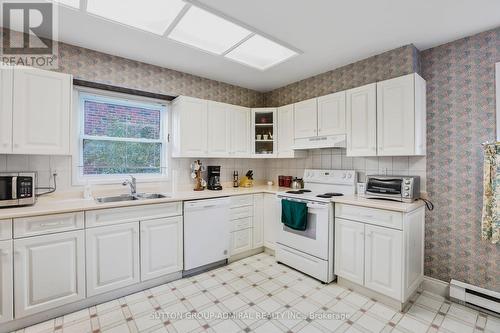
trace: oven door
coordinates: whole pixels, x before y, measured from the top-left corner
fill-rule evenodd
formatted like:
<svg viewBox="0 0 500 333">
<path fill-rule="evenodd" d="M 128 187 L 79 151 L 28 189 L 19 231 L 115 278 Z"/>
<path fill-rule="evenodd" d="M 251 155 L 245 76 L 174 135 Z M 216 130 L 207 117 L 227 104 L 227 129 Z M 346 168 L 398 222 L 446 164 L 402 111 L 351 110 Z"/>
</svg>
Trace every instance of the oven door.
<svg viewBox="0 0 500 333">
<path fill-rule="evenodd" d="M 402 196 L 402 186 L 403 180 L 400 178 L 385 178 L 369 177 L 367 182 L 365 195 L 367 196 L 382 197 L 401 200 Z"/>
<path fill-rule="evenodd" d="M 329 257 L 329 237 L 331 229 L 330 223 L 331 215 L 331 204 L 327 203 L 321 203 L 305 201 L 293 199 L 293 201 L 303 202 L 307 203 L 308 211 L 306 230 L 302 231 L 295 230 L 287 227 L 281 223 L 281 209 L 279 210 L 280 222 L 277 238 L 278 243 L 322 259 L 327 261 Z M 291 199 L 284 198 L 286 201 Z M 280 206 L 281 208 L 281 199 Z"/>
<path fill-rule="evenodd" d="M 3 207 L 17 205 L 18 202 L 17 197 L 17 174 L 13 174 L 11 175 L 3 173 L 0 177 L 0 207 Z"/>
</svg>

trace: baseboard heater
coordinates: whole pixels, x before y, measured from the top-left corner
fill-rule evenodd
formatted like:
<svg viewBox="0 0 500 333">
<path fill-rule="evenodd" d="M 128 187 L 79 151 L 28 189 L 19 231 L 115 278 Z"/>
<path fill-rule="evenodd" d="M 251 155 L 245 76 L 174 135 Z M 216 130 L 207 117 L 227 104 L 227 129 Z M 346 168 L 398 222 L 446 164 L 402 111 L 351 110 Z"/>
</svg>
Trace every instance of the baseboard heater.
<svg viewBox="0 0 500 333">
<path fill-rule="evenodd" d="M 461 303 L 496 313 L 497 315 L 500 314 L 500 293 L 490 290 L 459 281 L 455 280 L 451 280 L 450 285 L 450 298 L 458 301 Z"/>
</svg>

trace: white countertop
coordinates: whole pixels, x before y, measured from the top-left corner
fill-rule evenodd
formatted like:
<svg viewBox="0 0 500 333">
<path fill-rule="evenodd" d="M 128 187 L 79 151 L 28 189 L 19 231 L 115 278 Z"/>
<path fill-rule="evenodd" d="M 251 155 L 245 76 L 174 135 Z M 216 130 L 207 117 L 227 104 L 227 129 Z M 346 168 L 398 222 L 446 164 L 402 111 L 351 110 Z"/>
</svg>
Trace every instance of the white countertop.
<svg viewBox="0 0 500 333">
<path fill-rule="evenodd" d="M 339 203 L 360 206 L 380 209 L 387 210 L 396 211 L 405 213 L 410 212 L 421 207 L 425 205 L 424 201 L 419 200 L 412 203 L 404 203 L 393 201 L 377 199 L 371 199 L 360 197 L 356 195 L 349 195 L 347 196 L 333 197 L 332 202 Z"/>
<path fill-rule="evenodd" d="M 279 191 L 288 190 L 275 186 L 257 185 L 250 188 L 225 188 L 220 191 L 212 191 L 208 190 L 200 191 L 181 191 L 173 193 L 161 193 L 169 197 L 158 199 L 140 200 L 116 202 L 104 203 L 98 203 L 94 200 L 87 200 L 69 195 L 67 199 L 59 195 L 48 197 L 42 197 L 38 199 L 36 204 L 32 206 L 8 208 L 0 209 L 0 219 L 6 219 L 33 216 L 92 210 L 121 207 L 164 203 L 203 199 L 228 196 L 263 193 L 269 193 L 273 194 Z"/>
<path fill-rule="evenodd" d="M 163 203 L 203 199 L 219 197 L 240 195 L 262 193 L 269 193 L 274 194 L 281 191 L 291 190 L 288 188 L 280 188 L 277 186 L 257 185 L 250 188 L 225 188 L 220 191 L 212 191 L 206 190 L 197 192 L 192 190 L 188 191 L 181 191 L 173 193 L 162 193 L 168 196 L 167 198 L 144 200 L 140 200 L 104 203 L 98 203 L 94 200 L 87 200 L 80 198 L 69 196 L 65 198 L 58 195 L 50 197 L 43 197 L 39 198 L 36 204 L 32 206 L 0 209 L 0 219 L 7 219 L 43 215 L 112 208 Z M 363 198 L 352 195 L 332 198 L 332 202 L 361 206 L 403 212 L 410 212 L 424 205 L 423 201 L 417 201 L 412 204 Z"/>
</svg>

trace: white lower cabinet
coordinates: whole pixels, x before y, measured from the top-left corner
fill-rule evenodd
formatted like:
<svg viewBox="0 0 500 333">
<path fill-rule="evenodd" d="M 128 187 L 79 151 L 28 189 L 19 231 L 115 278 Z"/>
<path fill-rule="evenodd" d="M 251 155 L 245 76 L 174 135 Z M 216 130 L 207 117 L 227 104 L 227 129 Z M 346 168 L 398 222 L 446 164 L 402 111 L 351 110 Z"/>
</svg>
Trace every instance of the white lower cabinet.
<svg viewBox="0 0 500 333">
<path fill-rule="evenodd" d="M 337 218 L 335 228 L 335 258 L 334 265 L 335 274 L 362 285 L 364 281 L 364 224 L 362 223 L 345 220 Z"/>
<path fill-rule="evenodd" d="M 14 240 L 14 284 L 15 314 L 16 318 L 22 317 L 77 301 L 85 298 L 85 260 L 84 231 L 74 231 L 50 235 L 46 235 Z M 116 265 L 111 264 L 108 269 L 113 269 Z"/>
<path fill-rule="evenodd" d="M 141 267 L 141 281 L 149 280 L 164 275 L 180 271 L 183 269 L 183 221 L 181 216 L 176 217 L 166 218 L 144 221 L 140 221 Z"/>
<path fill-rule="evenodd" d="M 0 241 L 0 323 L 9 321 L 13 319 L 13 264 L 12 241 L 8 240 L 9 241 Z"/>
<path fill-rule="evenodd" d="M 423 280 L 424 236 L 425 207 L 421 207 L 411 212 L 404 213 L 337 203 L 335 207 L 335 274 L 344 279 L 396 300 L 402 304 L 406 302 Z M 392 223 L 388 223 L 391 219 Z"/>
<path fill-rule="evenodd" d="M 365 287 L 366 287 L 396 299 L 400 299 L 402 291 L 402 238 L 403 236 L 401 231 L 377 226 L 365 225 Z"/>
<path fill-rule="evenodd" d="M 248 251 L 252 249 L 252 228 L 242 229 L 244 230 L 233 231 L 231 239 L 231 251 L 230 255 L 234 255 L 242 253 Z"/>
<path fill-rule="evenodd" d="M 277 235 L 277 228 L 281 226 L 280 217 L 281 215 L 279 211 L 280 207 L 277 202 L 275 194 L 264 193 L 264 210 L 263 214 L 264 218 L 263 220 L 264 226 L 264 243 L 265 247 L 275 250 Z"/>
<path fill-rule="evenodd" d="M 140 282 L 139 253 L 139 222 L 133 222 L 120 225 L 116 225 L 87 229 L 86 234 L 87 285 L 87 295 L 92 296 L 134 284 Z"/>
<path fill-rule="evenodd" d="M 253 218 L 253 248 L 258 248 L 264 246 L 264 198 L 263 194 L 254 194 Z"/>
</svg>

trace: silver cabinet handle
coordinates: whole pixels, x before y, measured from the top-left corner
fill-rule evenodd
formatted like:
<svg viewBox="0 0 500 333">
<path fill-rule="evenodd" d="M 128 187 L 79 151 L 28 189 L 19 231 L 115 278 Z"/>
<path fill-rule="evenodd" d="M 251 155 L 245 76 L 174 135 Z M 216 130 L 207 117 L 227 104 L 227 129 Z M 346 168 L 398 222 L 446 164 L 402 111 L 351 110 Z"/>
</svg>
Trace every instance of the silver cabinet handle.
<svg viewBox="0 0 500 333">
<path fill-rule="evenodd" d="M 19 177 L 15 176 L 13 177 L 12 178 L 12 199 L 17 199 L 17 178 Z"/>
<path fill-rule="evenodd" d="M 47 223 L 42 223 L 41 222 L 40 227 L 48 227 L 64 225 L 64 222 L 49 222 Z"/>
</svg>

